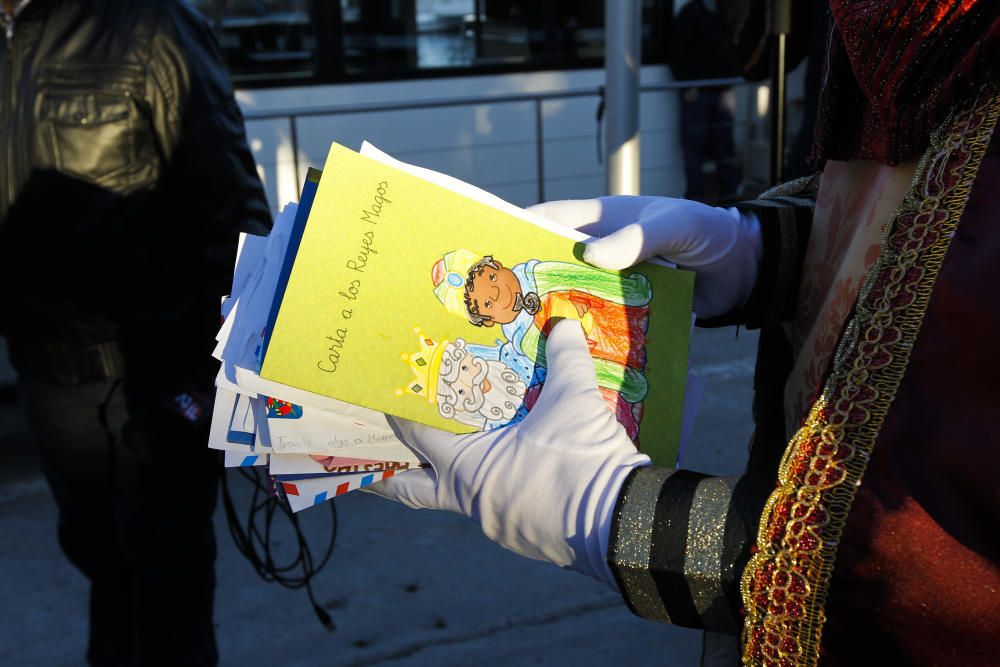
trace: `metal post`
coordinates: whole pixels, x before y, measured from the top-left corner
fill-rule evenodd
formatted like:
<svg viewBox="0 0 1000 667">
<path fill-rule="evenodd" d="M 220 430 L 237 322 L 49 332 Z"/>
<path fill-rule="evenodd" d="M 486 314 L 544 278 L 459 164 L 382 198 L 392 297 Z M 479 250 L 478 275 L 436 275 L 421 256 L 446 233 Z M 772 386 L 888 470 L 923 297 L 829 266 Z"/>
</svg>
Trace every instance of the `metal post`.
<svg viewBox="0 0 1000 667">
<path fill-rule="evenodd" d="M 304 183 L 299 181 L 299 154 L 297 130 L 297 117 L 294 115 L 289 115 L 290 138 L 293 158 L 293 173 L 295 185 L 297 189 L 296 194 L 300 193 Z"/>
<path fill-rule="evenodd" d="M 544 143 L 543 126 L 544 120 L 542 106 L 542 99 L 538 98 L 534 102 L 535 110 L 535 121 L 536 135 L 535 139 L 536 157 L 537 183 L 537 201 L 540 203 L 545 201 L 545 179 L 544 156 Z"/>
<path fill-rule="evenodd" d="M 475 0 L 474 5 L 474 32 L 475 50 L 474 55 L 477 60 L 484 56 L 483 49 L 483 28 L 482 17 L 483 13 L 482 6 L 482 0 Z"/>
<path fill-rule="evenodd" d="M 637 0 L 605 0 L 605 128 L 606 182 L 608 194 L 640 194 L 639 84 L 641 59 L 641 2 Z"/>
<path fill-rule="evenodd" d="M 785 147 L 786 74 L 786 51 L 787 35 L 790 30 L 791 16 L 790 0 L 771 0 L 769 7 L 771 12 L 771 59 L 771 89 L 770 93 L 771 147 L 769 177 L 771 186 L 777 185 L 783 178 L 783 167 Z"/>
</svg>

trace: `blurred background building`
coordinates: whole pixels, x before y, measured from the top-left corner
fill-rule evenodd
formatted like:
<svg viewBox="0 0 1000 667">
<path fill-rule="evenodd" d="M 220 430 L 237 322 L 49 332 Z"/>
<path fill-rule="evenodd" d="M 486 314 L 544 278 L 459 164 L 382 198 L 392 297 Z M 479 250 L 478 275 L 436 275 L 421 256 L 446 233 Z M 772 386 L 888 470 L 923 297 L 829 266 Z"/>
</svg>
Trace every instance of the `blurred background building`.
<svg viewBox="0 0 1000 667">
<path fill-rule="evenodd" d="M 605 187 L 597 117 L 603 80 L 604 0 L 191 0 L 211 20 L 223 48 L 248 121 L 251 144 L 273 209 L 295 199 L 307 166 L 322 166 L 331 140 L 357 149 L 364 138 L 400 159 L 445 172 L 489 190 L 519 206 L 542 200 L 602 195 Z M 641 190 L 646 194 L 681 196 L 686 188 L 679 138 L 679 88 L 669 88 L 674 79 L 667 62 L 672 18 L 686 2 L 674 0 L 642 1 Z M 746 84 L 735 88 L 735 143 L 743 190 L 751 191 L 767 182 L 767 86 Z M 792 78 L 788 128 L 794 132 L 800 87 Z M 709 181 L 715 165 L 705 164 Z"/>
</svg>

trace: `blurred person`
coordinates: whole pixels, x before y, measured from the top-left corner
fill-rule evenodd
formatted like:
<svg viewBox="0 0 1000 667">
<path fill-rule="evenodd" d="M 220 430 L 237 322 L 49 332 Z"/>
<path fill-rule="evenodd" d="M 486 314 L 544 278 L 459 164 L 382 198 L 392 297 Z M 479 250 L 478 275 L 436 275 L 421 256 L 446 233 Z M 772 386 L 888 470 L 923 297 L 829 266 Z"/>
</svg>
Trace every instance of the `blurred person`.
<svg viewBox="0 0 1000 667">
<path fill-rule="evenodd" d="M 812 174 L 813 170 L 810 160 L 816 118 L 826 56 L 827 35 L 830 24 L 830 16 L 825 0 L 806 0 L 805 4 L 810 6 L 811 12 L 806 28 L 805 65 L 801 114 L 801 122 L 790 142 L 786 158 L 784 174 L 785 181 Z"/>
<path fill-rule="evenodd" d="M 683 155 L 686 186 L 684 195 L 686 199 L 723 201 L 735 199 L 741 178 L 733 142 L 735 97 L 731 86 L 716 87 L 692 87 L 681 90 L 680 137 Z M 741 73 L 721 15 L 717 10 L 716 0 L 689 0 L 673 20 L 669 50 L 669 62 L 676 81 L 734 78 Z M 718 193 L 714 197 L 706 191 L 704 180 L 704 164 L 714 162 Z"/>
<path fill-rule="evenodd" d="M 995 665 L 1000 651 L 1000 500 L 998 489 L 1000 428 L 992 413 L 1000 398 L 1000 361 L 990 344 L 1000 323 L 1000 230 L 994 225 L 1000 197 L 1000 71 L 1000 6 L 987 0 L 935 2 L 831 0 L 832 23 L 815 137 L 820 174 L 776 187 L 757 199 L 727 209 L 661 197 L 617 197 L 541 204 L 535 212 L 593 235 L 583 259 L 606 269 L 623 269 L 651 256 L 663 256 L 696 273 L 694 306 L 702 326 L 739 325 L 761 329 L 755 380 L 754 420 L 749 462 L 742 476 L 721 477 L 651 465 L 601 404 L 593 365 L 580 324 L 569 320 L 556 323 L 546 339 L 547 379 L 533 410 L 518 424 L 486 433 L 455 435 L 399 420 L 399 436 L 432 465 L 372 486 L 370 490 L 413 507 L 451 510 L 475 519 L 487 536 L 517 553 L 587 574 L 620 591 L 631 610 L 647 618 L 741 637 L 737 660 L 756 665 L 868 664 Z M 741 50 L 762 53 L 767 31 L 764 2 L 728 3 Z"/>
<path fill-rule="evenodd" d="M 90 582 L 88 660 L 91 665 L 215 665 L 218 660 L 213 627 L 215 544 L 212 525 L 221 462 L 206 446 L 215 365 L 210 355 L 218 325 L 220 296 L 228 292 L 239 231 L 267 232 L 270 216 L 228 77 L 209 26 L 182 0 L 3 0 L 0 16 L 0 139 L 5 161 L 0 183 L 0 272 L 9 290 L 0 309 L 0 332 L 8 339 L 11 361 L 18 374 L 22 400 L 59 513 L 58 538 L 64 553 Z"/>
</svg>

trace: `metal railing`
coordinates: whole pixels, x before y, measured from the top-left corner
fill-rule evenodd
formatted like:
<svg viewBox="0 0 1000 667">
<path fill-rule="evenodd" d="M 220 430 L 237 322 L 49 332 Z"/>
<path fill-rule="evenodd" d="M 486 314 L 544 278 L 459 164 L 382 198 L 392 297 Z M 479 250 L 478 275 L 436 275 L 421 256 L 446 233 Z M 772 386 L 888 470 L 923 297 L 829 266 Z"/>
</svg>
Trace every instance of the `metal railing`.
<svg viewBox="0 0 1000 667">
<path fill-rule="evenodd" d="M 470 96 L 461 96 L 399 101 L 347 104 L 274 110 L 248 110 L 243 113 L 247 121 L 288 119 L 293 162 L 293 172 L 297 188 L 300 184 L 299 157 L 297 123 L 300 118 L 392 111 L 405 111 L 454 107 L 531 102 L 534 106 L 535 132 L 535 155 L 537 171 L 537 194 L 539 202 L 545 201 L 544 140 L 542 105 L 548 101 L 585 97 L 603 97 L 603 85 L 559 91 Z M 692 88 L 721 88 L 758 85 L 738 77 L 733 78 L 690 80 L 640 85 L 640 93 L 677 91 Z"/>
</svg>

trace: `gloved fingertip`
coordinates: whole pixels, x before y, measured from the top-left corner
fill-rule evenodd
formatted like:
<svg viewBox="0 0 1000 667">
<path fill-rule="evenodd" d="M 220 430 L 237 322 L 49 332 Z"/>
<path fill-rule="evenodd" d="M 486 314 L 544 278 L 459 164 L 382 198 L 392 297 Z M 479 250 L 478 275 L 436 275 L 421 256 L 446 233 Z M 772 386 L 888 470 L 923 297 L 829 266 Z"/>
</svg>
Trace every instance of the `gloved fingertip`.
<svg viewBox="0 0 1000 667">
<path fill-rule="evenodd" d="M 599 219 L 601 210 L 601 203 L 596 199 L 580 199 L 576 200 L 557 200 L 544 202 L 527 207 L 525 210 L 540 217 L 563 226 L 574 228 L 579 228 L 593 223 Z"/>
<path fill-rule="evenodd" d="M 608 252 L 609 242 L 604 239 L 597 239 L 587 244 L 583 253 L 583 260 L 588 263 L 597 267 L 610 270 L 617 270 L 624 267 L 619 266 L 613 252 Z"/>
<path fill-rule="evenodd" d="M 387 421 L 400 441 L 412 450 L 422 460 L 427 462 L 436 467 L 440 464 L 450 460 L 454 455 L 455 448 L 461 446 L 458 441 L 462 436 L 423 424 L 387 415 Z"/>
<path fill-rule="evenodd" d="M 563 375 L 581 365 L 589 369 L 593 375 L 593 366 L 589 349 L 581 323 L 577 320 L 564 319 L 555 324 L 548 335 L 546 343 L 546 357 L 548 361 L 550 377 Z"/>
<path fill-rule="evenodd" d="M 548 344 L 565 345 L 570 345 L 572 340 L 577 339 L 579 344 L 586 345 L 586 341 L 582 326 L 578 320 L 562 319 L 553 325 L 547 338 Z"/>
<path fill-rule="evenodd" d="M 421 436 L 429 427 L 422 424 L 387 414 L 386 416 L 387 422 L 398 438 L 406 444 L 413 445 L 420 440 Z"/>
<path fill-rule="evenodd" d="M 415 509 L 430 508 L 435 506 L 436 477 L 430 468 L 417 468 L 393 476 L 362 488 L 361 490 L 394 501 L 398 502 Z"/>
<path fill-rule="evenodd" d="M 621 270 L 631 267 L 653 252 L 646 251 L 645 244 L 646 233 L 641 223 L 631 223 L 613 232 L 607 236 L 588 242 L 583 255 L 585 261 L 601 268 L 612 270 Z"/>
</svg>

